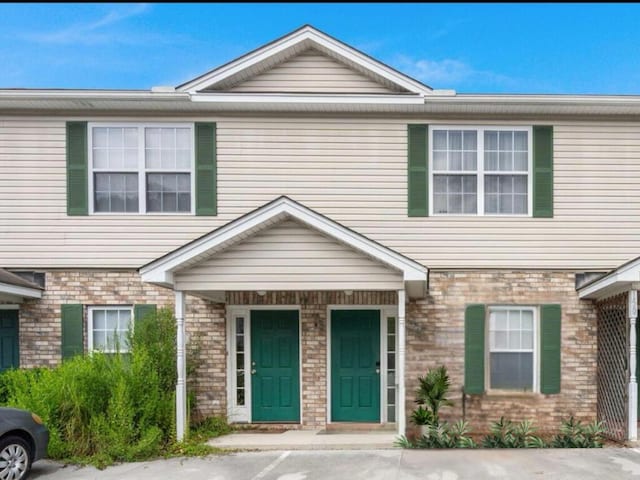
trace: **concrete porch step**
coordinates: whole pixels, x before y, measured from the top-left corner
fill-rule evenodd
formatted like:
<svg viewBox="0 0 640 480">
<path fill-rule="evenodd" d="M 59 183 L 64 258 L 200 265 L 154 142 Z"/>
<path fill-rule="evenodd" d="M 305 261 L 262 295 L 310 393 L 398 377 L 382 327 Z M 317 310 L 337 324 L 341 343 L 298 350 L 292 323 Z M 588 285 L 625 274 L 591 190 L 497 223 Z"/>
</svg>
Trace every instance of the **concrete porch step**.
<svg viewBox="0 0 640 480">
<path fill-rule="evenodd" d="M 216 438 L 206 442 L 211 446 L 224 449 L 257 450 L 319 450 L 342 449 L 389 449 L 394 448 L 394 442 L 396 438 L 396 432 L 381 431 L 354 433 L 335 432 L 330 433 L 324 430 L 290 430 L 282 433 L 234 433 Z"/>
</svg>

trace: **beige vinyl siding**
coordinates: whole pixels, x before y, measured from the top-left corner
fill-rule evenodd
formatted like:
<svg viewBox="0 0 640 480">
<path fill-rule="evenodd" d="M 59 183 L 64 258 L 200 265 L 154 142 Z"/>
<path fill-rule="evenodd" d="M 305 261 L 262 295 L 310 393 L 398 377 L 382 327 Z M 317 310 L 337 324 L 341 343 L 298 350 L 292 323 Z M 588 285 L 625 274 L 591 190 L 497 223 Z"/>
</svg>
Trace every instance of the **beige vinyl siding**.
<svg viewBox="0 0 640 480">
<path fill-rule="evenodd" d="M 402 274 L 385 266 L 363 254 L 322 235 L 316 231 L 293 220 L 285 220 L 215 255 L 210 259 L 175 274 L 176 288 L 188 290 L 286 290 L 290 289 L 307 290 L 363 289 L 374 290 L 402 289 Z"/>
<path fill-rule="evenodd" d="M 406 119 L 312 118 L 270 118 L 212 117 L 205 120 L 217 122 L 218 148 L 218 217 L 198 217 L 187 215 L 106 215 L 70 218 L 66 214 L 64 120 L 0 119 L 0 266 L 12 268 L 136 268 L 284 194 L 295 200 L 431 268 L 541 268 L 608 269 L 640 254 L 640 123 L 539 122 L 554 125 L 555 173 L 555 198 L 554 219 L 506 217 L 449 217 L 407 218 L 406 207 Z M 432 120 L 425 118 L 411 121 L 434 124 Z"/>
<path fill-rule="evenodd" d="M 273 68 L 226 90 L 232 92 L 308 92 L 333 93 L 338 92 L 361 93 L 395 93 L 399 90 L 393 90 L 383 85 L 331 58 L 314 50 L 310 50 L 284 62 Z"/>
</svg>

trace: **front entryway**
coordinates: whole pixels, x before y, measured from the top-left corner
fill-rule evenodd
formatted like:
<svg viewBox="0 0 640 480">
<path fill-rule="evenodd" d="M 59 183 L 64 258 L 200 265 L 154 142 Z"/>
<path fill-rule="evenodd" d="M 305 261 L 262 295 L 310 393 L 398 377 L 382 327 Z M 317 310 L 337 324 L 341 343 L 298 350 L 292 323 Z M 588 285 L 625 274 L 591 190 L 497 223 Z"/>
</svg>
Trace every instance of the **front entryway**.
<svg viewBox="0 0 640 480">
<path fill-rule="evenodd" d="M 19 367 L 19 348 L 18 309 L 0 310 L 0 372 L 13 368 Z"/>
<path fill-rule="evenodd" d="M 251 385 L 252 391 L 251 414 L 253 422 L 299 422 L 300 418 L 299 357 L 299 312 L 295 310 L 251 310 Z"/>
<path fill-rule="evenodd" d="M 380 417 L 380 310 L 331 310 L 331 420 L 335 422 L 380 422 Z"/>
</svg>

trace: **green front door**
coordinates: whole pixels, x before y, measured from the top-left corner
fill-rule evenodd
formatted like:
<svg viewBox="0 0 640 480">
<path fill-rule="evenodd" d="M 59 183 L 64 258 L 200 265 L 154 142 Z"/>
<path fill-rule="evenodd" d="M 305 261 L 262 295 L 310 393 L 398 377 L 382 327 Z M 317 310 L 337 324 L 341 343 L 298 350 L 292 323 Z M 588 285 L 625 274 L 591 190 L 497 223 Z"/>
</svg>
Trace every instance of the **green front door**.
<svg viewBox="0 0 640 480">
<path fill-rule="evenodd" d="M 355 422 L 380 422 L 380 310 L 333 310 L 331 314 L 331 411 L 332 421 Z"/>
<path fill-rule="evenodd" d="M 0 372 L 12 368 L 17 368 L 19 365 L 19 344 L 18 321 L 18 309 L 13 310 L 0 310 Z"/>
<path fill-rule="evenodd" d="M 252 310 L 251 315 L 251 369 L 252 401 L 252 422 L 300 422 L 299 384 L 299 331 L 298 310 Z"/>
</svg>

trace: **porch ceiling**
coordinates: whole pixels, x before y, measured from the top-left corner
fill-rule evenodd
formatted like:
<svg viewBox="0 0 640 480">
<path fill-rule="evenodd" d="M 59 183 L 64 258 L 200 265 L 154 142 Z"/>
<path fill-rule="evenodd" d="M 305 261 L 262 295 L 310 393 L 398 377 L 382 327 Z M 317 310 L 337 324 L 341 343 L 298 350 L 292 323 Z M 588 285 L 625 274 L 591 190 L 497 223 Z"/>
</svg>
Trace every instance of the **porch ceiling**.
<svg viewBox="0 0 640 480">
<path fill-rule="evenodd" d="M 200 292 L 201 296 L 224 290 L 393 290 L 406 289 L 411 297 L 425 296 L 428 270 L 422 265 L 327 218 L 287 197 L 281 197 L 142 267 L 140 273 L 144 281 L 186 291 Z"/>
</svg>

